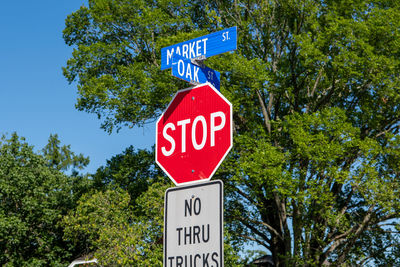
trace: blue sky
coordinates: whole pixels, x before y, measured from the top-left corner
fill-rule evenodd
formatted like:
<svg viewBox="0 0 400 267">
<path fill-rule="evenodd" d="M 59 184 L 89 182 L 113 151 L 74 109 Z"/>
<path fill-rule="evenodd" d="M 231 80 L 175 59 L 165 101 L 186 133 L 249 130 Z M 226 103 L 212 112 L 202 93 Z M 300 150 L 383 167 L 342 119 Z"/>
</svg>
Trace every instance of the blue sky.
<svg viewBox="0 0 400 267">
<path fill-rule="evenodd" d="M 62 69 L 72 52 L 72 48 L 67 46 L 62 39 L 62 33 L 66 17 L 87 2 L 80 0 L 40 0 L 34 1 L 24 0 L 22 1 L 3 1 L 0 12 L 0 135 L 16 132 L 38 151 L 44 147 L 50 134 L 58 134 L 62 143 L 71 145 L 72 152 L 83 154 L 90 157 L 91 162 L 86 171 L 93 172 L 99 167 L 105 164 L 107 159 L 121 152 L 130 145 L 139 148 L 149 148 L 154 144 L 155 132 L 154 125 L 148 125 L 139 129 L 131 129 L 125 128 L 118 133 L 108 134 L 100 128 L 100 122 L 94 114 L 90 114 L 75 110 L 76 97 L 76 85 L 68 83 L 62 74 Z"/>
</svg>

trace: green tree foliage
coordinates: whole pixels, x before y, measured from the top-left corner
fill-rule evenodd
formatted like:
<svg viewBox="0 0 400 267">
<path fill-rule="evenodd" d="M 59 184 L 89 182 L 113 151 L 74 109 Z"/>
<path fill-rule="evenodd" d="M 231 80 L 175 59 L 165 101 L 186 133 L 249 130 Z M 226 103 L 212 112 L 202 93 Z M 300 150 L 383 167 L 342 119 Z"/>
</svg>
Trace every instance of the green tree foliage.
<svg viewBox="0 0 400 267">
<path fill-rule="evenodd" d="M 105 130 L 112 131 L 123 126 L 141 125 L 158 117 L 178 88 L 184 88 L 185 84 L 171 77 L 169 71 L 160 71 L 160 48 L 230 26 L 238 26 L 238 51 L 207 59 L 207 65 L 222 72 L 221 91 L 233 104 L 235 127 L 234 149 L 217 174 L 225 181 L 226 209 L 226 220 L 236 241 L 253 240 L 271 252 L 276 266 L 299 265 L 360 264 L 399 265 L 399 243 L 400 139 L 399 135 L 400 119 L 400 41 L 400 2 L 391 0 L 313 1 L 309 0 L 261 1 L 201 1 L 89 0 L 89 7 L 82 7 L 67 18 L 63 39 L 75 49 L 64 70 L 64 75 L 70 81 L 79 83 L 77 109 L 98 114 Z"/>
<path fill-rule="evenodd" d="M 141 197 L 136 200 L 136 205 L 140 207 L 144 212 L 143 216 L 133 216 L 132 207 L 129 194 L 124 190 L 115 188 L 104 191 L 98 191 L 84 195 L 80 200 L 77 208 L 64 218 L 64 223 L 66 227 L 65 238 L 77 242 L 84 240 L 87 245 L 87 252 L 94 252 L 94 256 L 99 260 L 99 263 L 105 266 L 111 266 L 116 264 L 120 266 L 162 266 L 162 255 L 163 195 L 167 187 L 160 184 L 155 184 L 151 188 L 144 193 Z"/>
<path fill-rule="evenodd" d="M 162 266 L 162 252 L 163 200 L 165 190 L 172 185 L 155 166 L 153 151 L 143 150 L 136 150 L 131 146 L 124 151 L 108 160 L 106 166 L 100 167 L 92 177 L 93 181 L 93 190 L 85 195 L 79 200 L 77 208 L 69 212 L 68 216 L 64 217 L 63 222 L 65 229 L 65 239 L 74 242 L 75 246 L 79 248 L 81 254 L 94 254 L 101 265 L 108 266 L 115 264 L 122 266 Z"/>
<path fill-rule="evenodd" d="M 77 155 L 71 151 L 70 145 L 66 145 L 60 146 L 60 141 L 57 134 L 49 136 L 48 143 L 41 151 L 48 162 L 49 167 L 52 167 L 59 170 L 66 171 L 72 167 L 72 173 L 76 175 L 78 174 L 77 169 L 81 170 L 89 164 L 89 158 L 81 154 Z"/>
<path fill-rule="evenodd" d="M 64 266 L 75 252 L 72 243 L 63 241 L 63 229 L 59 224 L 62 216 L 66 215 L 68 210 L 73 208 L 75 204 L 73 193 L 77 194 L 85 188 L 82 177 L 70 177 L 59 171 L 61 166 L 66 167 L 68 166 L 60 161 L 56 164 L 50 159 L 49 154 L 44 155 L 33 152 L 33 148 L 26 143 L 23 139 L 14 134 L 8 139 L 4 136 L 0 141 L 0 266 Z M 60 143 L 55 136 L 51 136 L 49 141 Z M 63 149 L 63 153 L 72 153 L 67 149 Z M 60 153 L 54 150 L 53 153 Z"/>
<path fill-rule="evenodd" d="M 133 146 L 130 146 L 121 153 L 108 160 L 105 166 L 99 168 L 93 176 L 94 187 L 98 189 L 109 189 L 114 187 L 123 189 L 129 192 L 131 200 L 131 204 L 134 204 L 137 197 L 147 190 L 150 185 L 161 180 L 166 181 L 163 176 L 163 173 L 155 166 L 154 155 L 154 150 L 150 151 L 145 149 L 141 150 L 135 150 Z"/>
<path fill-rule="evenodd" d="M 100 264 L 104 266 L 163 266 L 163 216 L 164 205 L 163 201 L 165 190 L 172 185 L 157 182 L 153 184 L 137 198 L 133 206 L 128 192 L 115 187 L 104 191 L 97 191 L 85 194 L 79 201 L 77 208 L 64 217 L 63 222 L 65 229 L 65 239 L 74 242 L 76 246 L 83 243 L 87 247 L 80 251 L 89 254 L 93 254 Z M 239 266 L 240 260 L 235 251 L 228 242 L 225 246 L 225 265 L 230 266 Z M 140 210 L 141 215 L 135 215 L 133 208 Z"/>
<path fill-rule="evenodd" d="M 65 229 L 65 239 L 74 243 L 75 247 L 83 254 L 89 255 L 93 254 L 103 266 L 109 266 L 115 264 L 122 266 L 162 266 L 163 254 L 163 234 L 164 196 L 166 189 L 173 186 L 172 182 L 167 179 L 154 165 L 154 151 L 142 150 L 136 150 L 131 146 L 122 153 L 115 156 L 108 160 L 106 166 L 99 168 L 93 178 L 93 191 L 84 195 L 79 201 L 76 209 L 70 211 L 68 215 L 64 217 L 63 222 Z M 229 245 L 229 238 L 226 238 L 225 263 L 229 266 L 238 266 L 240 260 L 234 248 Z"/>
</svg>

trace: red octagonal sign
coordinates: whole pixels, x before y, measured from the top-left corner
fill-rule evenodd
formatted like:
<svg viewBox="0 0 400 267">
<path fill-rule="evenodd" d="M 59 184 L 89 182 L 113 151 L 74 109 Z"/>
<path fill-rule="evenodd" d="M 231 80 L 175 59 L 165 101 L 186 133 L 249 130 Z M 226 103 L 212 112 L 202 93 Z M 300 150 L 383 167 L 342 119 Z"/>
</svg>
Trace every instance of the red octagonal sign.
<svg viewBox="0 0 400 267">
<path fill-rule="evenodd" d="M 186 184 L 202 180 L 206 181 L 210 180 L 212 176 L 227 154 L 232 146 L 232 105 L 218 90 L 208 83 L 178 91 L 163 114 L 158 120 L 156 126 L 156 162 L 172 180 L 177 185 Z"/>
</svg>

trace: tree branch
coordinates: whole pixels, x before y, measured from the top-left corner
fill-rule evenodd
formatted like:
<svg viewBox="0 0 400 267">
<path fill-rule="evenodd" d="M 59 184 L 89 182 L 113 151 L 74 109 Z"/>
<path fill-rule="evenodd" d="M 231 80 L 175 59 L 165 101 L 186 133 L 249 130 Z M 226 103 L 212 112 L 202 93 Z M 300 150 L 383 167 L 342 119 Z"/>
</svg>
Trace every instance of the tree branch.
<svg viewBox="0 0 400 267">
<path fill-rule="evenodd" d="M 275 234 L 276 236 L 282 240 L 284 240 L 282 236 L 278 233 L 276 229 L 273 228 L 273 227 L 266 223 L 262 221 L 256 221 L 249 218 L 246 218 L 246 220 L 255 224 L 258 224 L 264 226 L 269 230 Z"/>
<path fill-rule="evenodd" d="M 376 137 L 374 138 L 377 138 L 383 135 L 384 135 L 389 132 L 394 131 L 398 131 L 399 129 L 399 125 L 396 124 L 398 123 L 396 120 L 396 122 L 390 125 L 391 126 L 384 127 L 388 129 L 382 131 L 374 136 Z"/>
<path fill-rule="evenodd" d="M 332 85 L 328 87 L 325 91 L 327 92 L 324 97 L 321 97 L 321 99 L 317 104 L 315 108 L 315 110 L 319 110 L 321 106 L 328 102 L 329 100 L 333 94 L 335 90 L 335 85 L 341 80 L 334 80 L 333 82 L 332 80 Z"/>
<path fill-rule="evenodd" d="M 257 206 L 259 205 L 255 202 L 253 197 L 251 197 L 240 189 L 241 188 L 235 187 L 238 193 L 242 196 L 247 200 L 253 204 L 253 205 Z"/>
<path fill-rule="evenodd" d="M 318 85 L 324 69 L 325 65 L 326 64 L 324 64 L 319 71 L 317 78 L 313 86 L 311 93 L 308 94 L 308 96 L 312 98 L 313 97 L 314 97 L 315 92 Z"/>
<path fill-rule="evenodd" d="M 261 92 L 257 89 L 256 91 L 258 98 L 262 111 L 264 118 L 265 127 L 267 128 L 269 134 L 271 134 L 271 129 L 270 118 L 267 112 L 267 110 L 265 104 L 261 95 Z"/>
<path fill-rule="evenodd" d="M 348 254 L 348 253 L 353 246 L 355 242 L 358 238 L 359 236 L 366 227 L 370 221 L 373 213 L 373 209 L 375 208 L 375 204 L 374 203 L 368 210 L 362 222 L 355 230 L 354 234 L 353 234 L 351 239 L 350 242 L 347 242 L 346 247 L 343 251 L 341 255 L 339 257 L 337 262 L 338 264 L 342 264 L 345 260 Z"/>
<path fill-rule="evenodd" d="M 271 246 L 265 243 L 264 243 L 257 239 L 253 237 L 246 235 L 238 235 L 246 239 L 256 242 L 261 245 L 265 247 L 269 250 L 271 250 Z"/>
<path fill-rule="evenodd" d="M 250 229 L 251 229 L 251 231 L 259 236 L 268 243 L 270 244 L 271 243 L 271 239 L 269 238 L 263 233 L 255 227 L 248 222 L 250 222 L 252 221 L 247 218 L 243 220 L 238 220 L 243 224 Z"/>
</svg>

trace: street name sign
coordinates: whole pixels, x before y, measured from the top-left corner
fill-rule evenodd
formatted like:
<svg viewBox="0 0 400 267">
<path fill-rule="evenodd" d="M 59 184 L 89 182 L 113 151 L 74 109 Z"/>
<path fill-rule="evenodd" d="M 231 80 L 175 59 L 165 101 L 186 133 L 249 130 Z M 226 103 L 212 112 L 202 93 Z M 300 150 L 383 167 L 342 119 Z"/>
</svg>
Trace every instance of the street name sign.
<svg viewBox="0 0 400 267">
<path fill-rule="evenodd" d="M 237 27 L 232 27 L 217 32 L 206 35 L 187 41 L 166 47 L 161 49 L 161 70 L 167 69 L 172 67 L 173 59 L 173 55 L 176 54 L 180 55 L 185 58 L 192 59 L 190 58 L 204 59 L 216 55 L 237 49 Z"/>
<path fill-rule="evenodd" d="M 198 266 L 219 267 L 224 266 L 223 251 L 223 183 L 219 180 L 205 183 L 198 183 L 193 185 L 170 188 L 165 192 L 164 227 L 164 267 L 187 267 Z"/>
<path fill-rule="evenodd" d="M 232 105 L 213 85 L 207 83 L 201 85 L 181 90 L 177 92 L 165 111 L 158 120 L 156 124 L 156 162 L 177 186 L 192 183 L 203 180 L 204 181 L 210 180 L 213 175 L 232 147 Z"/>
<path fill-rule="evenodd" d="M 201 84 L 209 82 L 220 92 L 220 74 L 219 72 L 205 66 L 199 66 L 192 63 L 190 59 L 187 59 L 177 54 L 175 54 L 173 58 L 172 69 L 172 75 L 188 82 L 195 85 Z"/>
</svg>

